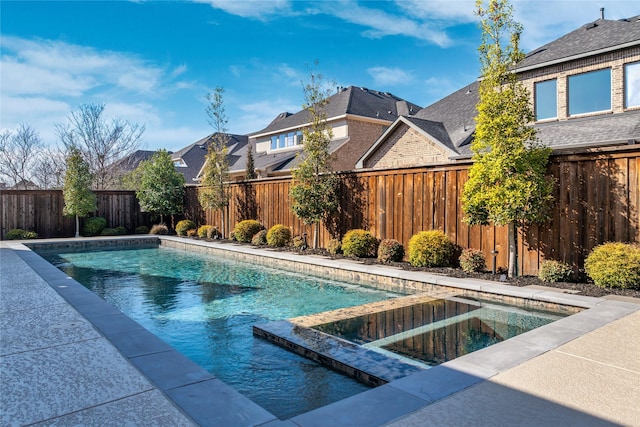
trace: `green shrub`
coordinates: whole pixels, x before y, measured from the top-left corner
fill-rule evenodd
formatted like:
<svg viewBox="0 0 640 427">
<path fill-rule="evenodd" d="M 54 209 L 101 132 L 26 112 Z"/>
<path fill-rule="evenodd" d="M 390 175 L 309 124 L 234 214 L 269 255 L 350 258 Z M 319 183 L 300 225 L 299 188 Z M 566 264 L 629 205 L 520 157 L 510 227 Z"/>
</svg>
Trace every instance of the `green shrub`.
<svg viewBox="0 0 640 427">
<path fill-rule="evenodd" d="M 187 232 L 187 236 L 190 237 L 195 237 L 197 234 L 197 229 L 193 228 L 195 229 L 188 229 Z"/>
<path fill-rule="evenodd" d="M 394 239 L 383 239 L 380 243 L 378 248 L 377 257 L 378 261 L 385 263 L 396 262 L 401 262 L 404 256 L 404 248 L 401 243 Z"/>
<path fill-rule="evenodd" d="M 235 234 L 234 230 L 233 232 L 232 230 L 230 233 L 230 240 L 235 241 L 237 241 Z"/>
<path fill-rule="evenodd" d="M 155 235 L 165 235 L 169 234 L 169 230 L 166 224 L 162 223 L 161 224 L 157 224 L 153 225 L 149 233 Z"/>
<path fill-rule="evenodd" d="M 255 246 L 262 246 L 267 245 L 267 231 L 263 229 L 259 231 L 253 236 L 251 240 L 251 244 Z"/>
<path fill-rule="evenodd" d="M 408 251 L 409 263 L 414 266 L 425 267 L 437 267 L 450 266 L 455 249 L 455 245 L 451 242 L 444 232 L 437 230 L 423 231 L 418 233 L 411 237 L 408 246 Z"/>
<path fill-rule="evenodd" d="M 545 282 L 551 283 L 560 282 L 564 282 L 571 281 L 573 276 L 573 272 L 572 268 L 568 265 L 564 263 L 558 261 L 552 260 L 544 260 L 541 265 L 538 274 L 538 278 Z"/>
<path fill-rule="evenodd" d="M 585 270 L 588 276 L 593 280 L 595 285 L 603 287 L 640 289 L 640 246 L 622 243 L 605 243 L 605 244 L 595 247 L 585 260 Z"/>
<path fill-rule="evenodd" d="M 190 230 L 194 230 L 197 228 L 195 223 L 190 220 L 186 219 L 178 222 L 175 227 L 175 230 L 178 236 L 186 236 L 188 231 Z"/>
<path fill-rule="evenodd" d="M 109 236 L 124 235 L 128 234 L 128 230 L 123 226 L 117 226 L 119 227 L 111 228 L 105 228 L 101 231 L 100 235 L 105 236 Z"/>
<path fill-rule="evenodd" d="M 202 225 L 204 226 L 200 226 L 197 230 L 197 233 L 198 237 L 203 238 L 207 238 L 209 234 L 212 227 L 213 226 L 207 225 Z"/>
<path fill-rule="evenodd" d="M 34 233 L 32 232 L 28 232 L 22 229 L 18 228 L 16 229 L 12 229 L 7 232 L 5 236 L 6 241 L 7 240 L 21 240 L 29 237 L 24 236 L 28 233 Z M 36 237 L 32 237 L 37 239 L 37 234 Z"/>
<path fill-rule="evenodd" d="M 342 251 L 345 256 L 353 256 L 361 258 L 372 257 L 376 257 L 379 240 L 368 231 L 361 229 L 355 229 L 347 232 L 343 238 L 341 244 Z"/>
<path fill-rule="evenodd" d="M 91 217 L 86 219 L 85 219 L 82 232 L 82 235 L 87 237 L 92 236 L 100 235 L 105 228 L 107 224 L 106 218 L 101 217 Z"/>
<path fill-rule="evenodd" d="M 217 228 L 218 227 L 213 226 L 212 225 L 207 234 L 207 238 L 212 239 L 221 239 L 221 234 Z M 233 231 L 231 234 L 231 239 L 234 240 L 233 237 Z"/>
<path fill-rule="evenodd" d="M 149 232 L 149 228 L 146 226 L 142 225 L 135 228 L 135 234 L 148 234 Z"/>
<path fill-rule="evenodd" d="M 475 249 L 464 249 L 461 253 L 459 257 L 459 263 L 462 270 L 468 273 L 475 272 L 481 272 L 485 271 L 486 267 L 486 262 L 484 254 L 482 251 Z"/>
<path fill-rule="evenodd" d="M 307 248 L 307 242 L 305 237 L 303 236 L 295 236 L 292 240 L 292 245 L 294 248 L 299 250 L 303 250 Z"/>
<path fill-rule="evenodd" d="M 337 239 L 330 239 L 327 245 L 327 251 L 331 254 L 333 255 L 342 254 L 341 242 Z"/>
<path fill-rule="evenodd" d="M 38 237 L 37 233 L 33 231 L 25 231 L 23 235 L 23 239 L 37 239 Z"/>
<path fill-rule="evenodd" d="M 266 235 L 266 240 L 268 245 L 275 247 L 281 247 L 288 246 L 291 242 L 291 230 L 287 227 L 281 224 L 277 224 L 270 228 Z"/>
<path fill-rule="evenodd" d="M 250 242 L 253 236 L 259 231 L 263 229 L 263 226 L 256 220 L 243 220 L 236 224 L 233 231 L 233 235 L 235 239 L 240 242 L 246 243 Z"/>
</svg>

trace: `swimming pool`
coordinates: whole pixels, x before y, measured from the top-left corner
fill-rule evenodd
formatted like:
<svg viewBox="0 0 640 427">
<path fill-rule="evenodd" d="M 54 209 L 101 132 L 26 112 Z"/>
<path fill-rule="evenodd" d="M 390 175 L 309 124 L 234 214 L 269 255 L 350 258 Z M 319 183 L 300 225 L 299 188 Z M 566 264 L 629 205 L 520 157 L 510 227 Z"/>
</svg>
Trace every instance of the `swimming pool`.
<svg viewBox="0 0 640 427">
<path fill-rule="evenodd" d="M 393 293 L 305 275 L 172 248 L 139 249 L 53 253 L 42 250 L 41 255 L 75 279 L 210 372 L 280 418 L 285 419 L 367 390 L 366 386 L 252 335 L 252 324 L 298 316 L 378 301 L 397 296 Z"/>
</svg>

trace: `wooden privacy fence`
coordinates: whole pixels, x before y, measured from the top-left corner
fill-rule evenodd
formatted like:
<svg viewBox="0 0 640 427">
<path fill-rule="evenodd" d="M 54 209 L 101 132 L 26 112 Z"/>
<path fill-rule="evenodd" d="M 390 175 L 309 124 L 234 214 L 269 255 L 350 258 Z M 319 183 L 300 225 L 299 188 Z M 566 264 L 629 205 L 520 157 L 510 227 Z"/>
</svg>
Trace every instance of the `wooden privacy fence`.
<svg viewBox="0 0 640 427">
<path fill-rule="evenodd" d="M 66 237 L 73 237 L 75 233 L 75 218 L 63 216 L 64 198 L 61 190 L 0 190 L 1 236 L 3 240 L 10 229 L 18 228 L 37 232 L 39 237 L 43 238 Z M 107 227 L 125 226 L 132 233 L 137 226 L 143 225 L 150 226 L 150 219 L 148 214 L 142 213 L 133 191 L 96 191 L 97 203 L 97 210 L 96 215 L 104 217 L 107 221 Z"/>
<path fill-rule="evenodd" d="M 556 180 L 555 195 L 551 219 L 547 224 L 521 229 L 518 238 L 519 270 L 521 274 L 536 274 L 543 259 L 554 259 L 581 267 L 586 256 L 594 246 L 609 241 L 639 242 L 640 230 L 638 211 L 640 204 L 640 146 L 623 146 L 604 152 L 556 155 L 552 156 L 548 174 Z M 323 225 L 319 241 L 320 247 L 325 247 L 329 239 L 342 236 L 348 229 L 361 228 L 369 230 L 379 239 L 394 238 L 406 246 L 412 235 L 422 230 L 441 229 L 460 247 L 481 249 L 486 256 L 488 267 L 492 267 L 492 251 L 497 251 L 496 262 L 498 267 L 506 267 L 508 263 L 507 227 L 481 226 L 469 226 L 464 222 L 460 196 L 468 176 L 469 163 L 453 165 L 377 171 L 354 172 L 342 174 L 340 190 L 340 210 L 332 222 Z M 291 182 L 289 178 L 274 178 L 231 184 L 227 231 L 242 219 L 258 219 L 268 228 L 276 224 L 282 224 L 291 228 L 294 235 L 305 233 L 312 237 L 312 228 L 301 223 L 291 212 L 288 194 Z M 220 226 L 219 211 L 208 211 L 204 218 L 193 218 L 200 222 Z M 195 188 L 189 188 L 191 200 L 197 200 Z"/>
</svg>

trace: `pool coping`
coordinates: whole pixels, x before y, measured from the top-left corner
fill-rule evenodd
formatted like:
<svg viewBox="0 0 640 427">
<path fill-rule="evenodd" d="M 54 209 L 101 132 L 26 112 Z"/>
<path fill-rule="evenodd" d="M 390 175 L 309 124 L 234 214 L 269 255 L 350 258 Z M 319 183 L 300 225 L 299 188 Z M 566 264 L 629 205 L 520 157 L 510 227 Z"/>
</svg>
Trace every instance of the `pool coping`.
<svg viewBox="0 0 640 427">
<path fill-rule="evenodd" d="M 393 381 L 379 387 L 286 420 L 280 420 L 162 342 L 149 332 L 20 243 L 14 243 L 30 250 L 16 251 L 21 258 L 104 336 L 141 372 L 178 407 L 198 424 L 203 425 L 273 426 L 280 425 L 350 425 L 343 420 L 356 418 L 368 425 L 382 425 L 402 417 L 554 349 L 561 345 L 640 309 L 640 305 L 620 301 L 566 294 L 540 289 L 516 288 L 499 283 L 453 278 L 359 263 L 355 261 L 330 259 L 225 243 L 208 242 L 169 236 L 157 237 L 161 245 L 219 250 L 245 257 L 258 257 L 278 262 L 286 261 L 306 266 L 313 265 L 339 269 L 358 275 L 378 275 L 394 280 L 432 282 L 436 285 L 476 292 L 485 292 L 555 304 L 568 304 L 585 310 L 490 347 L 471 353 L 433 368 Z M 96 238 L 73 240 L 74 243 L 116 240 L 136 240 L 137 235 L 118 238 Z M 22 242 L 30 246 L 44 243 L 48 245 L 58 243 L 58 239 Z M 379 410 L 370 412 L 372 402 L 380 402 Z"/>
</svg>

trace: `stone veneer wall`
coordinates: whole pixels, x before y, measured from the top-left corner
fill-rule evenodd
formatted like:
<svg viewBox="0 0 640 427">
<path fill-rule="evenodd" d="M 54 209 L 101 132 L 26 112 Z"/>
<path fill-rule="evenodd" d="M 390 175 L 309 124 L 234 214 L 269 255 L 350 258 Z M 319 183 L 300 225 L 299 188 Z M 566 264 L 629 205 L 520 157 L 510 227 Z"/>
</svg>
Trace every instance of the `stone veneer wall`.
<svg viewBox="0 0 640 427">
<path fill-rule="evenodd" d="M 531 104 L 534 105 L 534 83 L 557 78 L 558 114 L 557 120 L 568 120 L 568 80 L 569 76 L 602 69 L 610 68 L 612 77 L 612 113 L 620 113 L 627 110 L 640 108 L 636 107 L 629 109 L 624 109 L 624 64 L 640 61 L 640 46 L 568 62 L 524 72 L 520 74 L 520 78 L 531 94 Z M 603 114 L 602 112 L 579 115 L 580 117 Z"/>
<path fill-rule="evenodd" d="M 386 139 L 383 145 L 379 147 L 367 161 L 364 165 L 365 168 L 383 168 L 406 167 L 434 163 L 447 162 L 447 157 L 445 152 L 438 147 L 424 136 L 414 129 L 403 123 L 395 129 Z"/>
</svg>

